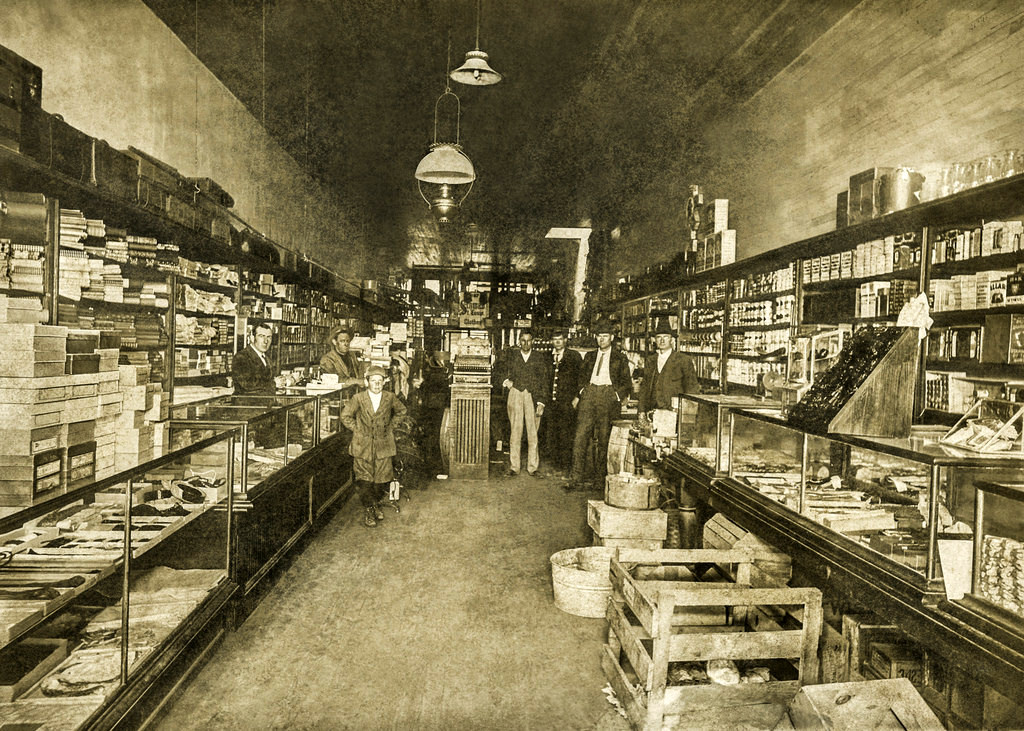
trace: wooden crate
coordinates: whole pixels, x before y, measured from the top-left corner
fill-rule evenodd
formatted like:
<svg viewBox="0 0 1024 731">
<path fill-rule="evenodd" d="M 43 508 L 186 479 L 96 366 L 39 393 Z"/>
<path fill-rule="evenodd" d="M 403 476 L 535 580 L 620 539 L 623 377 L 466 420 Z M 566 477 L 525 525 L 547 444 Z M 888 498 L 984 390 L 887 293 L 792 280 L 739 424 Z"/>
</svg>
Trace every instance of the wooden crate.
<svg viewBox="0 0 1024 731">
<path fill-rule="evenodd" d="M 810 730 L 817 729 L 837 731 L 867 729 L 894 729 L 924 731 L 940 731 L 944 728 L 931 710 L 907 679 L 899 679 L 830 684 L 804 688 L 793 698 L 788 713 L 792 728 Z"/>
<path fill-rule="evenodd" d="M 610 563 L 612 593 L 608 611 L 608 642 L 602 655 L 602 666 L 635 729 L 660 729 L 684 718 L 688 724 L 703 713 L 710 719 L 727 717 L 770 726 L 783 715 L 786 705 L 802 685 L 818 681 L 817 645 L 821 627 L 821 594 L 816 588 L 750 587 L 750 571 L 755 560 L 771 560 L 772 554 L 751 551 L 683 550 L 647 551 L 620 549 Z M 765 683 L 669 685 L 670 663 L 701 662 L 709 660 L 753 661 L 771 667 L 773 679 Z M 735 581 L 726 580 L 723 568 L 728 566 Z M 780 607 L 796 607 L 789 613 Z M 792 617 L 803 618 L 798 625 Z"/>
</svg>

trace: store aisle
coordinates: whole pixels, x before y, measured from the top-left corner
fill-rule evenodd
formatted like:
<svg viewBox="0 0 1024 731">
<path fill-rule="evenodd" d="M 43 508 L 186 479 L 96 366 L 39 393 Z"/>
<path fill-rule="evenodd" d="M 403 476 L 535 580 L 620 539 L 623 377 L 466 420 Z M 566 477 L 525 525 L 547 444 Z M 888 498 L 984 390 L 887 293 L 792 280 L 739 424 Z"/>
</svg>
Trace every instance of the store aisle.
<svg viewBox="0 0 1024 731">
<path fill-rule="evenodd" d="M 160 730 L 203 729 L 593 729 L 610 708 L 601 690 L 605 683 L 598 660 L 605 620 L 575 617 L 559 611 L 553 604 L 548 557 L 559 549 L 585 544 L 585 493 L 565 494 L 553 480 L 524 476 L 480 481 L 433 482 L 428 490 L 412 492 L 400 516 L 389 510 L 383 526 L 368 530 L 359 523 L 361 512 L 354 497 L 308 544 L 245 623 L 227 638 L 159 722 Z"/>
</svg>

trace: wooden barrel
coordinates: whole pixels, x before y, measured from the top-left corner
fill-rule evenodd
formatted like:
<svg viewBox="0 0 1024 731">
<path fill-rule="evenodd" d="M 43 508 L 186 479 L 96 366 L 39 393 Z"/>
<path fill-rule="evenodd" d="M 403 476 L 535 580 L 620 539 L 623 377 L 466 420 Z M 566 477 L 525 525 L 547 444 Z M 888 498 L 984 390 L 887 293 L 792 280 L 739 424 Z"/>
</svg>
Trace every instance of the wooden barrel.
<svg viewBox="0 0 1024 731">
<path fill-rule="evenodd" d="M 446 407 L 444 410 L 439 431 L 440 451 L 443 468 L 447 472 L 449 469 L 453 447 L 452 443 L 453 439 L 452 431 L 450 423 L 450 408 Z"/>
<path fill-rule="evenodd" d="M 660 479 L 642 476 L 627 473 L 610 474 L 606 477 L 605 496 L 605 503 L 619 508 L 639 510 L 647 510 L 659 507 L 660 501 Z"/>
<path fill-rule="evenodd" d="M 629 441 L 629 431 L 632 421 L 628 420 L 618 420 L 613 422 L 608 444 L 607 461 L 607 474 L 616 474 L 623 472 L 633 472 L 633 457 L 631 445 Z"/>
</svg>

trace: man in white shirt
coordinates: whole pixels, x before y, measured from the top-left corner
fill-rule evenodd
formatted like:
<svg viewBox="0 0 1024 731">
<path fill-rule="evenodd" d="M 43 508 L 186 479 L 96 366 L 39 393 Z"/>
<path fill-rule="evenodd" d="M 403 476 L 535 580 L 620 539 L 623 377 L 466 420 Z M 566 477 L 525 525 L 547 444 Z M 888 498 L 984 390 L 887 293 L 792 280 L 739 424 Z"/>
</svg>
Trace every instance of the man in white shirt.
<svg viewBox="0 0 1024 731">
<path fill-rule="evenodd" d="M 607 451 L 612 422 L 619 417 L 621 406 L 631 392 L 630 370 L 626 356 L 619 349 L 613 348 L 614 324 L 603 318 L 593 329 L 596 336 L 598 348 L 585 356 L 581 371 L 579 394 L 572 404 L 577 407 L 577 422 L 573 450 L 572 471 L 566 490 L 603 489 L 607 462 Z M 594 442 L 594 451 L 589 450 Z"/>
<path fill-rule="evenodd" d="M 273 329 L 269 323 L 262 323 L 254 327 L 249 344 L 235 355 L 232 362 L 232 379 L 235 394 L 247 394 L 270 395 L 275 394 L 274 371 L 269 364 L 268 353 L 273 339 Z"/>
</svg>

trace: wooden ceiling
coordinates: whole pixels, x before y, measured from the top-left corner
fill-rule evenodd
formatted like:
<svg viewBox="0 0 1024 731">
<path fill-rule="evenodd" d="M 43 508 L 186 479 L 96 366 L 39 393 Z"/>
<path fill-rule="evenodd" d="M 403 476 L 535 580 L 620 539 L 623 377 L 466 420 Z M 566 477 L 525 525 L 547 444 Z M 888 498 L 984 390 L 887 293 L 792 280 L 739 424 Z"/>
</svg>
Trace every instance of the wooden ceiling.
<svg viewBox="0 0 1024 731">
<path fill-rule="evenodd" d="M 535 249 L 549 226 L 577 225 L 582 218 L 613 225 L 644 209 L 637 199 L 662 177 L 681 175 L 701 157 L 703 128 L 751 96 L 853 7 L 859 0 L 508 0 L 502 3 L 482 0 L 480 45 L 505 80 L 490 88 L 450 84 L 461 101 L 461 143 L 477 169 L 478 181 L 457 220 L 476 223 L 495 249 Z M 434 104 L 444 90 L 449 38 L 453 69 L 474 46 L 477 2 L 466 0 L 144 0 L 312 175 L 336 192 L 371 244 L 400 256 L 413 238 L 437 229 L 415 188 L 413 171 L 434 137 Z M 451 107 L 439 109 L 439 140 L 450 141 Z"/>
</svg>

